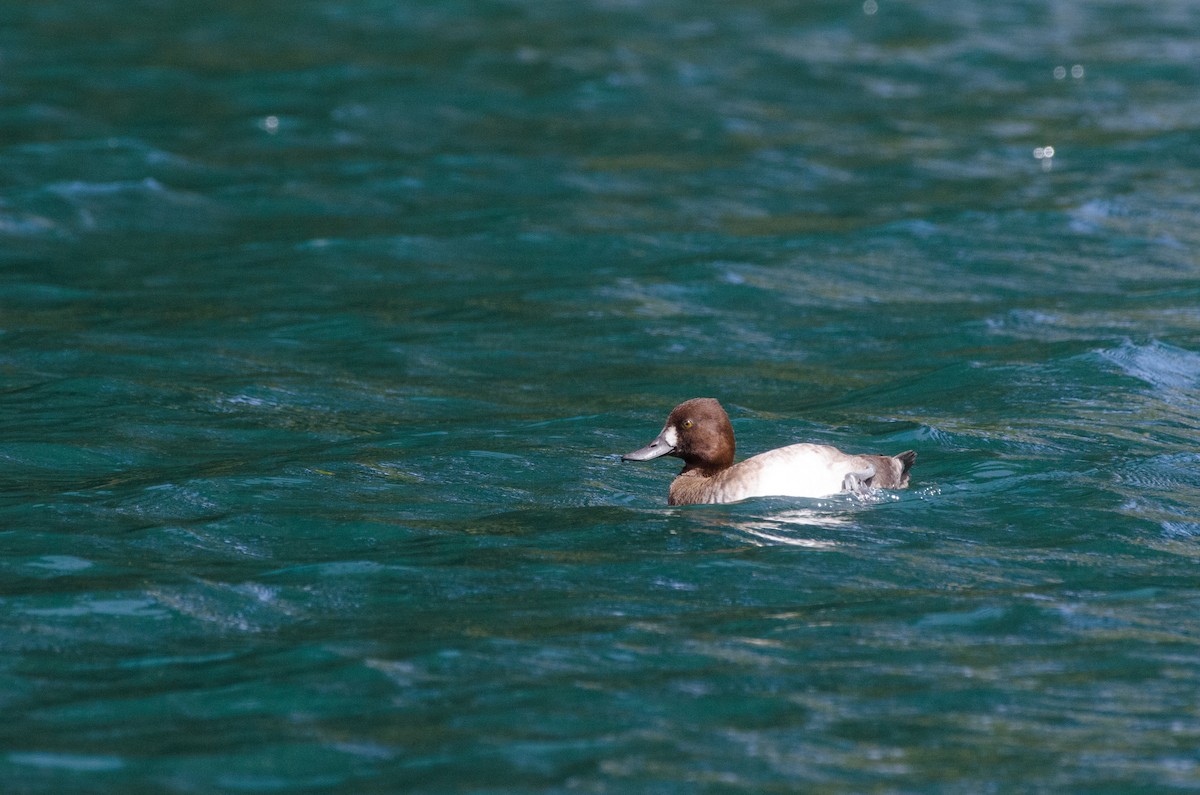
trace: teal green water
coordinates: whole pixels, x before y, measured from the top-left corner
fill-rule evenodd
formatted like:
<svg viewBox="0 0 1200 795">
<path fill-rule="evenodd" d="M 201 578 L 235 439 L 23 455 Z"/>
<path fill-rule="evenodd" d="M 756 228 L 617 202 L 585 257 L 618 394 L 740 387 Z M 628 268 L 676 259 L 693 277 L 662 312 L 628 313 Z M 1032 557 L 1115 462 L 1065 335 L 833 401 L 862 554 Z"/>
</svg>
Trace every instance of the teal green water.
<svg viewBox="0 0 1200 795">
<path fill-rule="evenodd" d="M 0 11 L 0 784 L 5 793 L 781 792 L 852 793 L 1168 792 L 1200 789 L 1200 8 L 1189 2 L 539 2 L 519 0 L 203 3 L 9 0 Z M 871 499 L 769 500 L 679 509 L 664 506 L 675 463 L 622 464 L 618 456 L 649 441 L 675 402 L 706 394 L 729 407 L 743 455 L 800 440 L 919 455 L 910 491 Z"/>
</svg>

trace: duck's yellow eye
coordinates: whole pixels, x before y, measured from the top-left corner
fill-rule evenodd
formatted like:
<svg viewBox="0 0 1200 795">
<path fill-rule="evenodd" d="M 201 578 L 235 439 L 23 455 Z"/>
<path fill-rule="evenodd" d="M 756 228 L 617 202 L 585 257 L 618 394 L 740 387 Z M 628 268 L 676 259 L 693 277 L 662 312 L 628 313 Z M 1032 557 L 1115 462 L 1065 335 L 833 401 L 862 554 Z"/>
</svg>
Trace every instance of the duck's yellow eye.
<svg viewBox="0 0 1200 795">
<path fill-rule="evenodd" d="M 693 427 L 693 421 L 689 419 L 685 419 L 681 425 L 682 429 L 689 429 Z"/>
</svg>

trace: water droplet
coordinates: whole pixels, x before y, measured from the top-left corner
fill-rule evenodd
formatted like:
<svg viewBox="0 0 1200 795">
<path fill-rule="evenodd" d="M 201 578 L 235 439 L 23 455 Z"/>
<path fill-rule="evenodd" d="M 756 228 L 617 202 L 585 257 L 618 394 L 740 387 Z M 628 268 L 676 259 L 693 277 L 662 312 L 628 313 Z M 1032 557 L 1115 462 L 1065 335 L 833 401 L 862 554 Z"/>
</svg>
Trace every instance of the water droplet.
<svg viewBox="0 0 1200 795">
<path fill-rule="evenodd" d="M 1043 170 L 1050 170 L 1053 164 L 1052 160 L 1055 154 L 1055 150 L 1053 146 L 1045 146 L 1041 147 L 1036 147 L 1033 151 L 1033 156 L 1040 161 Z"/>
</svg>

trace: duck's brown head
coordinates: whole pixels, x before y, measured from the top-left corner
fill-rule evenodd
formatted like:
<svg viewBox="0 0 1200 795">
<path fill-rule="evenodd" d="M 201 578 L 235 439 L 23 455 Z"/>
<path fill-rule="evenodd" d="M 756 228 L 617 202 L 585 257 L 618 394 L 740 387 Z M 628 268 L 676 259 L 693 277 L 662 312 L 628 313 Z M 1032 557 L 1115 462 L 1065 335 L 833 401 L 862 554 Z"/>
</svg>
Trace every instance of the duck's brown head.
<svg viewBox="0 0 1200 795">
<path fill-rule="evenodd" d="M 719 471 L 733 465 L 735 454 L 735 437 L 728 415 L 716 399 L 708 398 L 694 398 L 678 405 L 671 412 L 661 433 L 649 445 L 622 456 L 623 460 L 644 461 L 668 455 L 683 459 L 686 471 L 697 468 L 706 471 Z"/>
</svg>

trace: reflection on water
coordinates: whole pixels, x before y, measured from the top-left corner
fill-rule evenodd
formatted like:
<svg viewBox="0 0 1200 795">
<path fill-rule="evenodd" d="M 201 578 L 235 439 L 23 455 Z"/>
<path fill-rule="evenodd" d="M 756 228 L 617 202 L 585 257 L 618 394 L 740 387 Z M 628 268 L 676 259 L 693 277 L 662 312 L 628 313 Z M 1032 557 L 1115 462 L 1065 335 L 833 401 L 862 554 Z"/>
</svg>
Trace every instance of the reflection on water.
<svg viewBox="0 0 1200 795">
<path fill-rule="evenodd" d="M 735 534 L 754 544 L 762 546 L 776 544 L 815 549 L 831 549 L 837 544 L 834 540 L 807 537 L 803 535 L 805 528 L 815 527 L 827 530 L 834 530 L 851 526 L 853 520 L 848 516 L 817 509 L 798 509 L 782 511 L 759 519 L 734 522 L 731 528 Z"/>
</svg>

